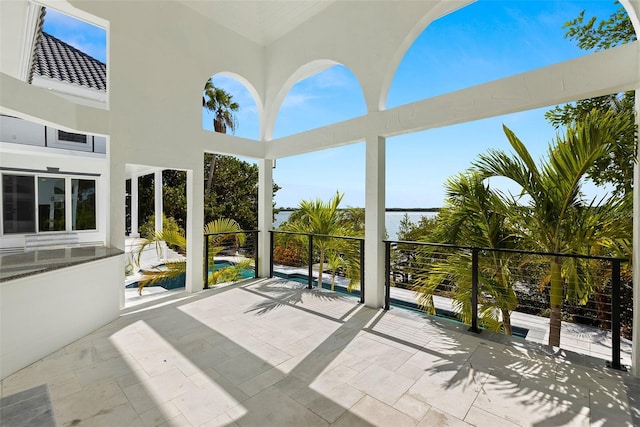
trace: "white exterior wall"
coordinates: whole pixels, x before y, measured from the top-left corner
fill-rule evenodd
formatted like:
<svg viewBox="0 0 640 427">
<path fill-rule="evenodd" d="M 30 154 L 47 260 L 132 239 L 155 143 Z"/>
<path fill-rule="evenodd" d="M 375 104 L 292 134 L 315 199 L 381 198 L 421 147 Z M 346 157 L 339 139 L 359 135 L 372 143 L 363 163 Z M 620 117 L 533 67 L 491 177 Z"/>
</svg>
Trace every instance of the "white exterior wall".
<svg viewBox="0 0 640 427">
<path fill-rule="evenodd" d="M 94 152 L 92 153 L 106 154 L 106 138 L 102 136 L 87 135 L 87 143 L 80 143 L 58 140 L 58 129 L 29 121 L 7 116 L 0 116 L 0 142 L 12 143 L 42 147 L 66 149 L 73 151 Z M 70 153 L 71 157 L 78 153 Z"/>
<path fill-rule="evenodd" d="M 90 153 L 75 153 L 69 150 L 44 148 L 11 143 L 0 142 L 0 167 L 8 169 L 1 172 L 12 174 L 65 177 L 73 177 L 96 180 L 96 230 L 78 230 L 72 232 L 78 236 L 79 243 L 85 243 L 94 242 L 99 245 L 104 245 L 108 234 L 109 196 L 109 189 L 108 185 L 110 172 L 105 155 Z M 25 234 L 0 234 L 0 249 L 15 248 L 25 248 Z M 48 167 L 57 168 L 70 174 L 49 175 L 45 172 Z M 35 170 L 40 172 L 22 172 L 9 170 L 16 169 L 22 169 Z M 2 229 L 2 212 L 0 208 L 0 233 Z M 74 175 L 86 173 L 99 175 L 93 176 Z M 60 233 L 65 232 L 48 232 L 47 234 Z"/>
<path fill-rule="evenodd" d="M 23 144 L 28 145 L 41 146 L 45 146 L 45 126 L 25 120 L 4 116 L 0 116 L 0 141 L 2 142 Z"/>
<path fill-rule="evenodd" d="M 119 293 L 122 286 L 121 276 L 124 269 L 124 255 L 114 257 L 27 277 L 0 283 L 0 378 L 4 378 L 14 372 L 71 343 L 118 317 L 119 313 Z"/>
</svg>

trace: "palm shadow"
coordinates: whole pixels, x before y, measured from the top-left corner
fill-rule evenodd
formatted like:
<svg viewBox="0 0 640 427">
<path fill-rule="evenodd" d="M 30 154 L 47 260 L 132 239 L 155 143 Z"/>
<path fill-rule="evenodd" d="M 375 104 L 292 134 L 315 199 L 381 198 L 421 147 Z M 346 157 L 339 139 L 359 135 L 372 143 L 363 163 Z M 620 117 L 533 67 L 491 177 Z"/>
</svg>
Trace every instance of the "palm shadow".
<svg viewBox="0 0 640 427">
<path fill-rule="evenodd" d="M 245 310 L 245 313 L 255 313 L 261 315 L 267 314 L 272 311 L 285 306 L 292 307 L 323 317 L 334 320 L 335 318 L 317 310 L 305 307 L 305 301 L 310 307 L 315 304 L 336 301 L 349 301 L 353 298 L 333 292 L 321 289 L 307 289 L 306 285 L 284 279 L 273 278 L 265 281 L 249 283 L 240 287 L 243 290 L 259 296 L 266 299 Z M 310 304 L 312 300 L 314 304 Z"/>
</svg>

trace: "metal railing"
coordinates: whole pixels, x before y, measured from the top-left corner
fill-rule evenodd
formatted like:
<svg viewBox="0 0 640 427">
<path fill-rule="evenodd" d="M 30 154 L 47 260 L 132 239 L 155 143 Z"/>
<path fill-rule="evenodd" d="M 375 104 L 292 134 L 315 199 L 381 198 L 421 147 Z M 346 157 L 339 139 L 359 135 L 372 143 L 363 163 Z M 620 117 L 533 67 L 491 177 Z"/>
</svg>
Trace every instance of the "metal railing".
<svg viewBox="0 0 640 427">
<path fill-rule="evenodd" d="M 276 273 L 274 270 L 274 256 L 276 248 L 274 235 L 279 234 L 286 236 L 307 236 L 306 248 L 300 239 L 296 239 L 294 244 L 288 248 L 291 252 L 282 262 L 284 262 L 291 266 L 300 267 L 304 264 L 305 258 L 307 267 L 306 278 L 307 288 L 312 289 L 314 280 L 313 273 L 314 260 L 320 255 L 315 250 L 314 242 L 326 241 L 328 239 L 339 239 L 345 242 L 357 242 L 357 249 L 348 244 L 328 249 L 346 263 L 344 270 L 350 270 L 353 274 L 353 262 L 356 262 L 359 285 L 359 290 L 353 292 L 359 292 L 360 298 L 360 302 L 364 303 L 365 294 L 364 275 L 364 239 L 359 237 L 328 235 L 275 230 L 270 230 L 270 270 L 269 277 L 273 277 Z M 318 278 L 318 287 L 324 286 Z M 354 250 L 357 250 L 357 260 L 354 255 Z M 328 256 L 327 252 L 322 256 Z M 284 238 L 290 242 L 292 240 Z"/>
<path fill-rule="evenodd" d="M 203 277 L 205 290 L 209 287 L 211 274 L 215 271 L 215 256 L 222 258 L 231 266 L 248 259 L 253 261 L 254 278 L 259 278 L 258 261 L 258 236 L 259 230 L 241 230 L 243 231 L 214 233 L 205 234 L 204 249 L 204 270 Z M 238 244 L 237 236 L 244 236 L 244 244 Z M 212 253 L 215 247 L 217 253 Z"/>
<path fill-rule="evenodd" d="M 516 299 L 517 307 L 503 311 L 511 322 L 511 312 L 539 315 L 551 313 L 553 308 L 549 302 L 550 294 L 550 266 L 552 262 L 565 266 L 562 273 L 563 283 L 561 301 L 562 324 L 573 323 L 577 328 L 589 324 L 611 332 L 611 368 L 621 370 L 621 334 L 623 318 L 626 333 L 630 336 L 632 308 L 630 278 L 622 285 L 621 265 L 628 259 L 598 256 L 524 251 L 513 249 L 501 249 L 430 243 L 385 240 L 385 297 L 384 308 L 388 310 L 391 303 L 391 287 L 406 288 L 423 297 L 422 302 L 434 304 L 434 296 L 442 295 L 439 300 L 456 302 L 452 307 L 467 309 L 471 313 L 456 313 L 470 325 L 470 331 L 480 332 L 482 324 L 489 321 L 479 315 L 479 308 L 490 305 L 505 294 L 505 290 L 496 284 L 501 280 L 508 285 L 509 290 Z M 567 277 L 576 277 L 574 281 L 567 283 Z M 560 336 L 560 329 L 550 329 L 550 333 L 554 331 Z M 491 288 L 492 284 L 499 288 L 497 293 Z M 625 292 L 624 302 L 620 292 Z"/>
</svg>

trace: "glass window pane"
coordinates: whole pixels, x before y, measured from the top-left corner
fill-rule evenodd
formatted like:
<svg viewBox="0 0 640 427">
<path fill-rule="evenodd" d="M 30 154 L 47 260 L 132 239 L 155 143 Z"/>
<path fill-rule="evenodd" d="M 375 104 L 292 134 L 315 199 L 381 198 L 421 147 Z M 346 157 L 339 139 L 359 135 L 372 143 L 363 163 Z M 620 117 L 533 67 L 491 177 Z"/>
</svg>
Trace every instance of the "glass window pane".
<svg viewBox="0 0 640 427">
<path fill-rule="evenodd" d="M 31 233 L 35 232 L 35 182 L 33 176 L 25 176 L 3 175 L 3 230 L 5 234 L 16 233 Z"/>
<path fill-rule="evenodd" d="M 65 231 L 65 178 L 38 177 L 38 215 L 39 231 Z"/>
<path fill-rule="evenodd" d="M 92 230 L 96 229 L 96 199 L 95 201 L 96 185 L 95 180 L 72 179 L 72 230 Z"/>
</svg>

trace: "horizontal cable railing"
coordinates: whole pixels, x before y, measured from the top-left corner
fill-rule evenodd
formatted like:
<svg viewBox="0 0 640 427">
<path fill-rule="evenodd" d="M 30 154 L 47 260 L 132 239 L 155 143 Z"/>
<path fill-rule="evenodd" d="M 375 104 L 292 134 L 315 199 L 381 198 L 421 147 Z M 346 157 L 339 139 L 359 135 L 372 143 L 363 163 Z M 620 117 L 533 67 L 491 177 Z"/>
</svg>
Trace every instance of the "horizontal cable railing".
<svg viewBox="0 0 640 427">
<path fill-rule="evenodd" d="M 364 239 L 359 237 L 318 234 L 288 231 L 270 230 L 270 277 L 278 276 L 300 281 L 304 280 L 308 289 L 312 289 L 314 281 L 314 264 L 318 264 L 318 272 L 317 287 L 324 287 L 328 285 L 331 290 L 340 289 L 360 296 L 360 302 L 364 303 Z M 323 281 L 325 271 L 331 278 L 330 284 Z M 344 278 L 341 282 L 336 285 L 337 278 Z"/>
<path fill-rule="evenodd" d="M 205 233 L 204 254 L 204 289 L 208 288 L 216 283 L 231 282 L 251 277 L 259 278 L 258 265 L 258 230 L 243 230 L 232 232 Z"/>
<path fill-rule="evenodd" d="M 631 339 L 632 312 L 632 278 L 627 259 L 600 256 L 537 252 L 509 249 L 486 248 L 445 244 L 385 240 L 385 310 L 392 304 L 424 309 L 431 313 L 453 318 L 469 325 L 471 330 L 491 329 L 511 335 L 526 336 L 528 340 L 555 345 L 599 357 L 611 357 L 610 367 L 621 370 L 621 337 Z"/>
</svg>

